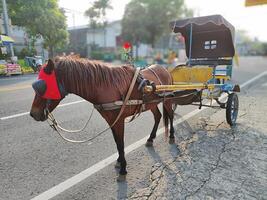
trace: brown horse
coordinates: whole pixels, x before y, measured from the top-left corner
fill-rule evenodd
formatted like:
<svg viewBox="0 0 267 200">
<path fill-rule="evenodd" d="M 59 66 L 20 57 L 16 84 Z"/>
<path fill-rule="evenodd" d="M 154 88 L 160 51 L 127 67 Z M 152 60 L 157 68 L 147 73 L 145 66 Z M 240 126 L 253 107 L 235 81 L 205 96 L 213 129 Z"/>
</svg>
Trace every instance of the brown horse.
<svg viewBox="0 0 267 200">
<path fill-rule="evenodd" d="M 48 75 L 54 73 L 57 79 L 57 83 L 61 85 L 67 93 L 72 93 L 79 96 L 95 105 L 113 102 L 124 99 L 135 72 L 135 68 L 129 65 L 119 67 L 109 66 L 105 63 L 98 62 L 85 59 L 75 59 L 67 57 L 63 57 L 54 61 L 49 60 L 43 71 Z M 126 107 L 123 113 L 117 122 L 111 129 L 116 143 L 119 156 L 117 160 L 116 166 L 120 168 L 118 180 L 124 180 L 127 174 L 126 167 L 126 162 L 124 152 L 124 124 L 125 118 L 135 114 L 140 105 L 131 105 Z M 58 99 L 48 99 L 36 94 L 31 109 L 30 114 L 36 121 L 45 121 L 47 118 L 46 107 L 51 113 L 64 97 L 64 94 Z M 172 78 L 167 70 L 157 65 L 154 65 L 141 71 L 142 76 L 146 79 L 152 81 L 156 84 L 163 84 L 168 85 L 172 84 Z M 156 105 L 161 101 L 153 101 L 153 102 L 145 104 L 142 111 L 151 110 L 154 116 L 155 123 L 152 131 L 147 141 L 146 145 L 149 146 L 153 145 L 153 140 L 156 136 L 156 132 L 158 128 L 159 123 L 162 116 L 160 111 Z M 170 142 L 174 142 L 173 114 L 172 105 L 168 99 L 163 102 L 163 115 L 165 128 L 168 132 L 168 121 L 170 121 Z M 110 126 L 115 120 L 120 110 L 119 108 L 114 110 L 98 110 L 102 116 Z M 136 83 L 129 99 L 135 100 L 143 98 L 143 93 L 138 90 L 138 84 Z M 156 100 L 160 98 L 156 95 L 153 94 L 146 96 L 147 99 Z"/>
</svg>

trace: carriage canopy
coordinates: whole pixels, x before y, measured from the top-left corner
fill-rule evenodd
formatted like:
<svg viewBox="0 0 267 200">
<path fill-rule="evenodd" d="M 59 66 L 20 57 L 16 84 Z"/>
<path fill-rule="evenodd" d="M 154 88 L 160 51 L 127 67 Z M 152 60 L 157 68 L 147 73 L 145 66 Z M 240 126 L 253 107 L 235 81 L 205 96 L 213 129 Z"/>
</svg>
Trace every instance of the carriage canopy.
<svg viewBox="0 0 267 200">
<path fill-rule="evenodd" d="M 170 26 L 174 33 L 180 32 L 185 39 L 186 54 L 188 58 L 193 59 L 215 59 L 229 57 L 233 57 L 235 53 L 234 44 L 234 38 L 235 30 L 233 25 L 232 25 L 220 15 L 212 15 L 210 16 L 198 17 L 185 19 L 181 20 L 177 20 L 170 23 Z"/>
</svg>

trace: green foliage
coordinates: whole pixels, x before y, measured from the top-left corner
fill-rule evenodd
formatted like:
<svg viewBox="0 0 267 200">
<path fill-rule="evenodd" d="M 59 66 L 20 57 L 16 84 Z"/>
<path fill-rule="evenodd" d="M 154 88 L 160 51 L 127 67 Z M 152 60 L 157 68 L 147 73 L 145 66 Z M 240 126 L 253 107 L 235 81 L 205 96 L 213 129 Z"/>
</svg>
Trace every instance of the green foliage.
<svg viewBox="0 0 267 200">
<path fill-rule="evenodd" d="M 37 50 L 34 48 L 28 49 L 30 48 L 22 48 L 20 52 L 16 52 L 16 54 L 20 59 L 24 59 L 25 56 L 33 56 L 37 54 Z"/>
<path fill-rule="evenodd" d="M 25 73 L 33 73 L 34 71 L 31 67 L 27 66 L 21 66 L 22 72 Z"/>
<path fill-rule="evenodd" d="M 146 9 L 144 6 L 140 4 L 140 0 L 132 0 L 128 5 L 127 3 L 122 21 L 122 35 L 124 39 L 131 42 L 132 44 L 137 45 L 141 42 L 142 42 L 146 43 L 148 39 L 149 35 L 147 30 L 146 29 L 146 25 L 143 23 L 147 20 L 146 15 Z"/>
<path fill-rule="evenodd" d="M 24 59 L 20 59 L 19 58 L 18 63 L 21 67 L 23 73 L 32 73 L 35 71 L 31 68 L 33 67 L 28 66 L 25 61 Z"/>
<path fill-rule="evenodd" d="M 44 47 L 49 49 L 50 56 L 53 56 L 54 49 L 63 45 L 67 42 L 68 35 L 66 23 L 66 17 L 63 12 L 59 9 L 58 4 L 58 0 L 9 0 L 8 2 L 9 14 L 12 20 L 12 23 L 16 25 L 21 26 L 26 28 L 27 33 L 35 38 L 42 37 L 44 40 Z"/>
<path fill-rule="evenodd" d="M 85 16 L 88 16 L 90 20 L 90 27 L 94 29 L 96 29 L 98 25 L 97 20 L 99 17 L 99 12 L 97 12 L 97 11 L 94 7 L 90 7 L 89 9 L 85 11 Z"/>
<path fill-rule="evenodd" d="M 98 10 L 99 10 L 100 16 L 105 17 L 106 13 L 106 9 L 113 9 L 111 5 L 110 6 L 111 0 L 97 0 L 96 2 L 95 0 L 93 7 Z"/>
<path fill-rule="evenodd" d="M 0 75 L 5 75 L 7 72 L 6 66 L 1 64 L 0 65 Z"/>
<path fill-rule="evenodd" d="M 267 42 L 263 42 L 265 43 L 262 43 L 262 47 L 263 55 L 266 56 L 267 56 Z"/>
<path fill-rule="evenodd" d="M 19 56 L 19 58 L 24 58 L 26 56 L 30 56 L 30 52 L 28 48 L 24 48 L 20 51 Z"/>
<path fill-rule="evenodd" d="M 106 28 L 107 24 L 106 17 L 106 10 L 108 9 L 112 9 L 112 8 L 111 4 L 110 6 L 111 0 L 96 0 L 95 2 L 94 0 L 93 6 L 89 8 L 89 9 L 85 11 L 85 16 L 88 16 L 90 20 L 90 26 L 93 30 L 93 32 L 96 28 L 103 27 L 104 31 L 104 45 L 106 45 Z M 95 41 L 92 42 L 95 43 Z"/>
<path fill-rule="evenodd" d="M 104 53 L 101 51 L 92 51 L 91 54 L 91 58 L 97 60 L 103 60 L 104 56 Z"/>
<path fill-rule="evenodd" d="M 95 0 L 93 4 L 89 9 L 85 11 L 85 16 L 88 16 L 90 20 L 90 23 L 91 27 L 94 26 L 98 26 L 100 25 L 105 26 L 106 20 L 105 18 L 106 14 L 106 10 L 108 9 L 112 9 L 112 8 L 111 4 L 110 6 L 111 0 Z"/>
<path fill-rule="evenodd" d="M 127 4 L 122 22 L 122 31 L 123 37 L 127 40 L 129 40 L 136 45 L 140 42 L 147 43 L 151 44 L 153 47 L 157 39 L 161 36 L 166 32 L 170 32 L 169 23 L 172 20 L 178 19 L 182 17 L 189 17 L 193 15 L 193 11 L 186 8 L 183 0 L 133 0 L 128 4 Z"/>
<path fill-rule="evenodd" d="M 24 59 L 20 59 L 19 58 L 18 63 L 21 67 L 28 67 L 27 64 L 26 64 Z"/>
</svg>

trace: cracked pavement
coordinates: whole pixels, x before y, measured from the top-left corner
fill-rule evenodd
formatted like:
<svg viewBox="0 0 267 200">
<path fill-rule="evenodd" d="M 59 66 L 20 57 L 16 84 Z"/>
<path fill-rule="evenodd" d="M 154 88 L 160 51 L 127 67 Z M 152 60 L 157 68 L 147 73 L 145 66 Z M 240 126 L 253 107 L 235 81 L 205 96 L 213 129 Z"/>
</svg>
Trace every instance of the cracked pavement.
<svg viewBox="0 0 267 200">
<path fill-rule="evenodd" d="M 131 199 L 146 199 L 150 200 L 161 199 L 205 199 L 209 200 L 216 199 L 267 199 L 267 125 L 265 115 L 267 111 L 267 94 L 261 91 L 267 91 L 263 84 L 259 83 L 260 87 L 251 87 L 239 95 L 240 99 L 240 107 L 237 127 L 231 128 L 225 122 L 225 114 L 224 110 L 216 110 L 210 115 L 205 116 L 203 113 L 197 118 L 198 122 L 194 125 L 195 117 L 185 124 L 181 124 L 176 127 L 176 144 L 172 147 L 176 149 L 176 154 L 166 160 L 163 159 L 152 166 L 149 176 L 149 180 L 146 187 L 138 189 L 128 197 Z"/>
</svg>

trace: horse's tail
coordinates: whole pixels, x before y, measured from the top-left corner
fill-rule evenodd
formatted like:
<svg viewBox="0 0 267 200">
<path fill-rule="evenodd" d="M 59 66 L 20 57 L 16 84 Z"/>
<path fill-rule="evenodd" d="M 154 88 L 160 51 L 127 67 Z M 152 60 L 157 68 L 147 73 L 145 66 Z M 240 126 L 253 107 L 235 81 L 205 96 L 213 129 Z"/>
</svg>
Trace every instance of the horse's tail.
<svg viewBox="0 0 267 200">
<path fill-rule="evenodd" d="M 165 138 L 169 137 L 168 136 L 168 132 L 169 132 L 168 128 L 169 118 L 167 110 L 164 105 L 164 101 L 163 104 L 163 121 L 165 129 Z"/>
</svg>

